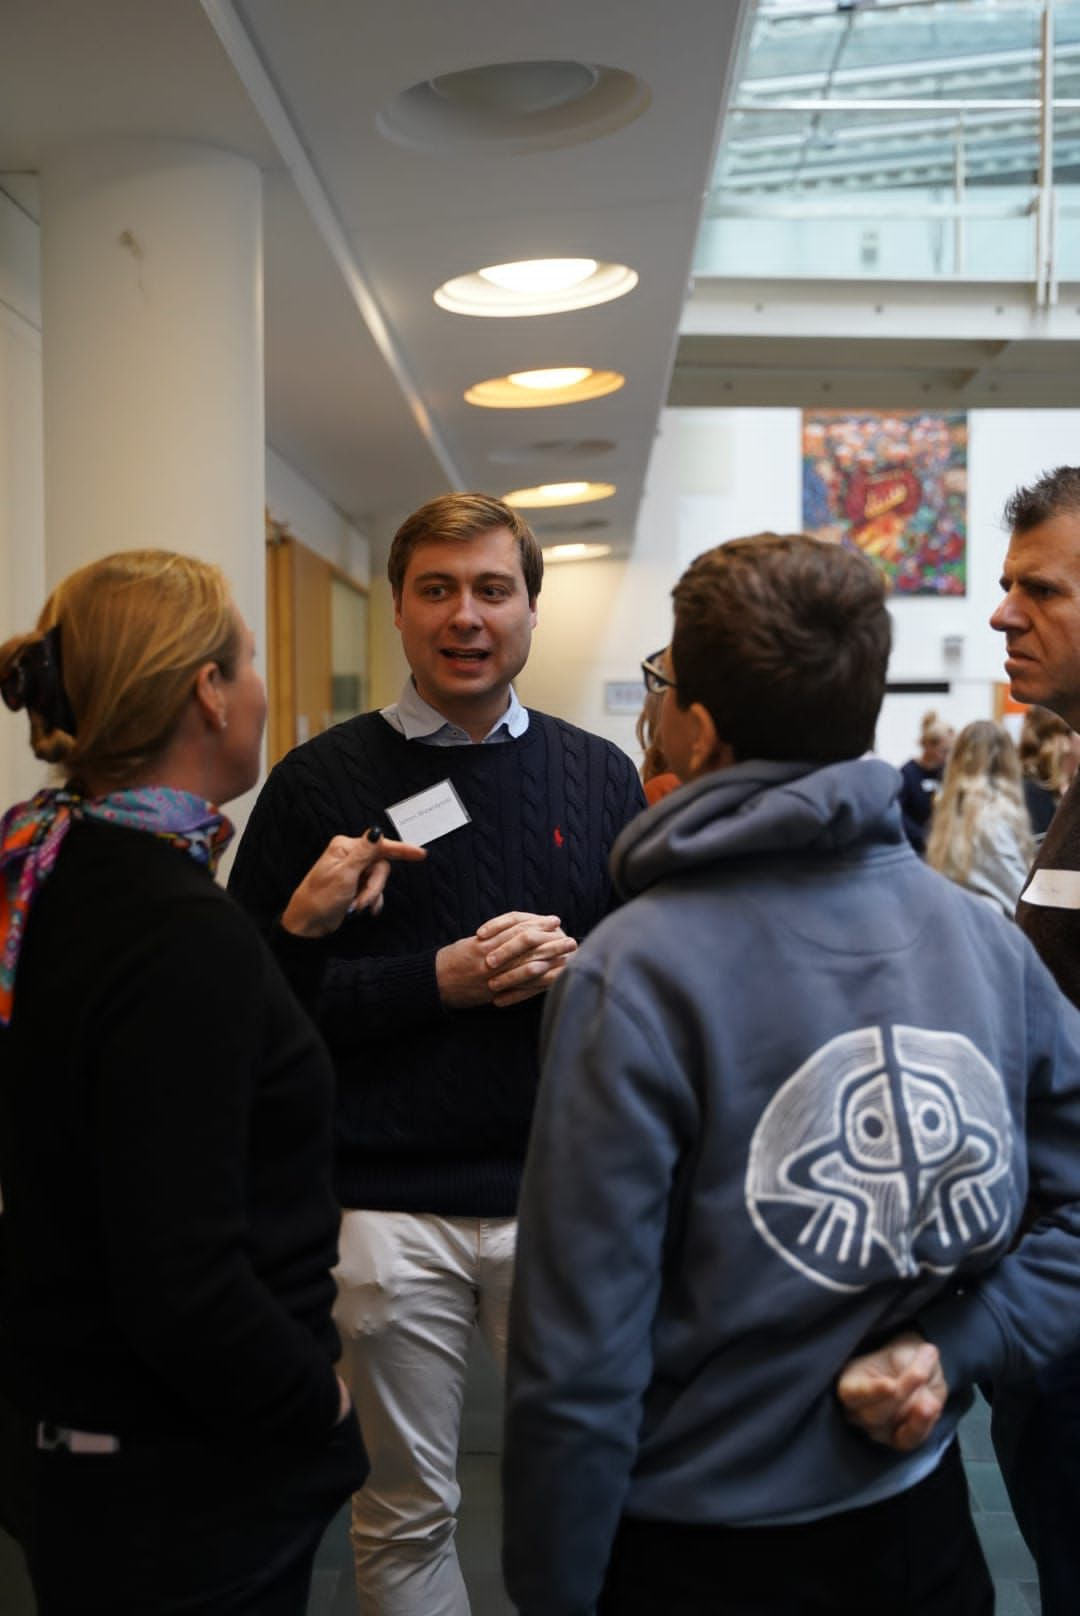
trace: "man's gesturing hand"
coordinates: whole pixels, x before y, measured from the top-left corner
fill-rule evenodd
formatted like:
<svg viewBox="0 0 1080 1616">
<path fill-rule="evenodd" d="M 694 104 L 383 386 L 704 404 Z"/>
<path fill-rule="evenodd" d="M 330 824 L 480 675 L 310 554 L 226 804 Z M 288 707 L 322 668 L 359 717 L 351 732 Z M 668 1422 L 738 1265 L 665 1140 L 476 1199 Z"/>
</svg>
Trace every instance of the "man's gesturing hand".
<svg viewBox="0 0 1080 1616">
<path fill-rule="evenodd" d="M 563 970 L 567 959 L 577 948 L 576 941 L 563 932 L 558 917 L 510 911 L 483 924 L 474 936 L 440 948 L 436 958 L 437 981 L 443 1004 L 448 1008 L 464 1008 L 493 1003 L 502 1008 L 545 991 Z"/>
<path fill-rule="evenodd" d="M 948 1386 L 941 1368 L 938 1349 L 914 1331 L 904 1331 L 879 1350 L 851 1359 L 839 1376 L 835 1392 L 849 1420 L 874 1440 L 904 1452 L 920 1447 L 936 1426 L 948 1397 Z"/>
</svg>

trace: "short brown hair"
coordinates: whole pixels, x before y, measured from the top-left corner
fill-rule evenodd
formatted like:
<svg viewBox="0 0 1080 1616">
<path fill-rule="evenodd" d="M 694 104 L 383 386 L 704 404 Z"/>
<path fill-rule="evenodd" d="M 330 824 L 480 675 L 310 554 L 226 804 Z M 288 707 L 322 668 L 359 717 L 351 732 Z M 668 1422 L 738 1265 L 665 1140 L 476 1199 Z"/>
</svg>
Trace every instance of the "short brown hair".
<svg viewBox="0 0 1080 1616">
<path fill-rule="evenodd" d="M 123 788 L 167 747 L 192 691 L 199 667 L 213 661 L 231 678 L 239 651 L 238 620 L 227 582 L 218 566 L 164 550 L 133 550 L 110 555 L 73 572 L 52 592 L 39 617 L 36 633 L 17 636 L 0 647 L 0 678 L 14 668 L 23 654 L 40 643 L 48 630 L 59 629 L 64 702 L 37 704 L 32 694 L 26 700 L 31 722 L 31 747 L 39 759 L 62 766 L 70 779 L 101 781 L 111 788 Z"/>
<path fill-rule="evenodd" d="M 531 529 L 518 513 L 496 497 L 478 493 L 449 493 L 428 501 L 405 521 L 394 536 L 388 557 L 387 572 L 395 600 L 400 598 L 409 561 L 415 549 L 424 542 L 466 542 L 480 534 L 506 527 L 516 540 L 529 600 L 534 601 L 540 592 L 544 567 L 542 551 Z"/>
<path fill-rule="evenodd" d="M 843 546 L 806 535 L 765 533 L 732 541 L 704 553 L 690 565 L 674 589 L 675 623 L 671 652 L 679 706 L 702 703 L 713 717 L 719 738 L 731 746 L 737 758 L 829 763 L 859 756 L 871 746 L 884 690 L 891 635 L 882 579 L 869 560 Z"/>
<path fill-rule="evenodd" d="M 1005 522 L 1011 532 L 1022 535 L 1060 515 L 1080 515 L 1080 467 L 1061 466 L 1051 471 L 1045 472 L 1032 485 L 1018 487 L 1006 502 L 1004 513 Z"/>
</svg>

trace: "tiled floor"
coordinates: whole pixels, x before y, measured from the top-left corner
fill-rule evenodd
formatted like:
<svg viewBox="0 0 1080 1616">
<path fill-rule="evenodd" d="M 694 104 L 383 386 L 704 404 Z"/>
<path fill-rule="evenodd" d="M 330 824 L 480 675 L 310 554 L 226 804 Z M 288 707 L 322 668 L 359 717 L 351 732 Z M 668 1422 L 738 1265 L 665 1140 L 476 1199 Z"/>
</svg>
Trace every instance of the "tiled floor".
<svg viewBox="0 0 1080 1616">
<path fill-rule="evenodd" d="M 500 1390 L 491 1362 L 481 1344 L 472 1356 L 466 1393 L 459 1465 L 462 1501 L 456 1544 L 474 1616 L 514 1616 L 514 1609 L 503 1589 L 499 1563 L 499 1452 L 501 1440 Z M 347 1535 L 347 1511 L 343 1512 L 327 1532 L 317 1559 L 307 1616 L 358 1616 L 358 1606 L 352 1581 L 351 1550 Z"/>
<path fill-rule="evenodd" d="M 498 1490 L 499 1394 L 494 1374 L 483 1352 L 477 1352 L 467 1394 L 460 1469 L 463 1501 L 458 1537 L 459 1554 L 470 1593 L 473 1616 L 513 1616 L 513 1610 L 503 1590 L 498 1568 Z M 997 1590 L 997 1616 L 1038 1616 L 1040 1605 L 1033 1566 L 1013 1520 L 990 1444 L 988 1411 L 981 1399 L 964 1422 L 961 1435 L 977 1524 Z M 329 1529 L 318 1556 L 308 1616 L 357 1616 L 357 1603 L 352 1583 L 346 1517 L 344 1511 Z M 0 1611 L 5 1616 L 33 1616 L 34 1609 L 17 1548 L 0 1531 Z"/>
<path fill-rule="evenodd" d="M 997 1593 L 996 1616 L 1039 1616 L 1041 1608 L 1034 1566 L 1014 1520 L 990 1441 L 990 1411 L 983 1399 L 979 1397 L 961 1427 L 961 1444 L 970 1487 L 972 1508 L 986 1558 L 993 1576 Z"/>
<path fill-rule="evenodd" d="M 482 1351 L 476 1352 L 467 1394 L 461 1458 L 462 1509 L 458 1535 L 459 1553 L 472 1604 L 472 1616 L 513 1616 L 513 1609 L 502 1588 L 497 1559 L 499 1410 L 499 1391 L 492 1368 Z M 1033 1563 L 1016 1527 L 990 1443 L 989 1409 L 980 1397 L 962 1425 L 961 1440 L 970 1484 L 972 1509 L 997 1591 L 996 1616 L 1038 1616 L 1041 1610 Z M 308 1616 L 357 1616 L 357 1606 L 350 1579 L 350 1555 L 344 1515 L 332 1526 L 322 1546 Z"/>
</svg>

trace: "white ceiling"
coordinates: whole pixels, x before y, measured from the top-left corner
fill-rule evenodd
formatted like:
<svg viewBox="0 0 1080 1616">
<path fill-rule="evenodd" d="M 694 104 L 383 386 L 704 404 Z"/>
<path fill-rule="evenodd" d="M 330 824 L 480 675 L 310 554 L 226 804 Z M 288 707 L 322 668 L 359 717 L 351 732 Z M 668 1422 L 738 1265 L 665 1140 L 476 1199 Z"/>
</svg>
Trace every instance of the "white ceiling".
<svg viewBox="0 0 1080 1616">
<path fill-rule="evenodd" d="M 629 546 L 657 419 L 666 395 L 701 207 L 744 0 L 546 0 L 542 7 L 513 0 L 244 0 L 0 0 L 0 173 L 34 174 L 61 148 L 103 137 L 166 137 L 206 142 L 251 156 L 264 170 L 267 432 L 274 447 L 355 520 L 398 515 L 453 482 L 498 493 L 528 483 L 592 477 L 617 484 L 618 495 L 603 504 L 552 513 L 554 522 L 601 519 L 610 525 L 589 535 Z M 421 153 L 384 139 L 375 117 L 397 94 L 426 79 L 492 62 L 571 59 L 621 70 L 646 83 L 652 101 L 636 121 L 587 143 L 517 156 L 453 148 Z M 631 264 L 641 281 L 627 298 L 593 309 L 535 319 L 470 319 L 438 310 L 430 295 L 443 280 L 491 263 L 535 256 L 585 256 Z M 626 388 L 602 400 L 541 410 L 491 411 L 463 403 L 469 384 L 512 370 L 568 363 L 623 371 Z M 613 441 L 607 454 L 530 450 L 535 443 L 585 438 Z M 3 183 L 25 202 L 31 191 L 17 178 Z"/>
</svg>

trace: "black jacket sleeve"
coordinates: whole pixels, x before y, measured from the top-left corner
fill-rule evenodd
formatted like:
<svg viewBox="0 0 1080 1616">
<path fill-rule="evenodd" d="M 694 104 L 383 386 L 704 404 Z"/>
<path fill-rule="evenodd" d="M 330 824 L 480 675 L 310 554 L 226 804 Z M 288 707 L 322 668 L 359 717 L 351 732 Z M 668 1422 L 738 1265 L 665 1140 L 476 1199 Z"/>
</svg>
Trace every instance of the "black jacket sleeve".
<svg viewBox="0 0 1080 1616">
<path fill-rule="evenodd" d="M 95 1082 L 87 1154 L 101 1164 L 97 1178 L 108 1277 L 118 1322 L 130 1344 L 204 1426 L 227 1427 L 230 1437 L 293 1442 L 320 1440 L 338 1419 L 338 1386 L 324 1349 L 263 1284 L 253 1266 L 246 1194 L 266 1035 L 264 1015 L 272 964 L 244 916 L 225 903 L 182 899 L 172 906 L 154 935 L 138 937 L 118 966 L 114 987 L 93 1020 Z M 326 1159 L 329 1174 L 330 1127 L 327 1106 Z"/>
</svg>

